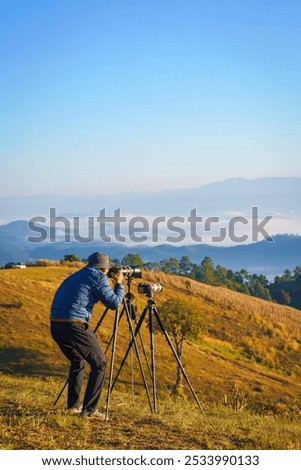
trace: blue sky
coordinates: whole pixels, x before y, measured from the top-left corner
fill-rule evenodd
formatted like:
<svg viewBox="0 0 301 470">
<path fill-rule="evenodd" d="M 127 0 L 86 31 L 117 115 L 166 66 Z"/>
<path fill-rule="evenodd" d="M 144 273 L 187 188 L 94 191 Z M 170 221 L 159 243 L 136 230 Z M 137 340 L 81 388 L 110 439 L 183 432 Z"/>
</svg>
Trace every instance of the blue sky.
<svg viewBox="0 0 301 470">
<path fill-rule="evenodd" d="M 92 194 L 193 187 L 237 176 L 252 178 L 270 176 L 301 176 L 300 150 L 301 146 L 301 2 L 297 0 L 139 0 L 31 0 L 0 0 L 0 146 L 1 174 L 0 197 L 40 194 Z"/>
</svg>

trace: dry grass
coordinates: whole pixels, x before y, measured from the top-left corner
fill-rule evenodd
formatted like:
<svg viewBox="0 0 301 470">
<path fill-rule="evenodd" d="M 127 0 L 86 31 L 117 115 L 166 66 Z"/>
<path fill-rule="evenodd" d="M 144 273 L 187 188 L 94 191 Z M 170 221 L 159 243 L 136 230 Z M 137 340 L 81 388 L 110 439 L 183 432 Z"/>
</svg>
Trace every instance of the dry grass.
<svg viewBox="0 0 301 470">
<path fill-rule="evenodd" d="M 230 404 L 236 386 L 248 396 L 245 412 L 260 413 L 290 413 L 296 410 L 301 398 L 301 348 L 300 311 L 278 305 L 228 290 L 222 287 L 213 287 L 201 284 L 186 278 L 158 273 L 145 272 L 142 279 L 147 282 L 160 282 L 164 287 L 163 292 L 155 294 L 159 313 L 161 303 L 170 298 L 189 300 L 199 311 L 208 327 L 207 335 L 198 341 L 185 343 L 182 361 L 194 388 L 202 403 L 206 403 L 207 410 L 214 406 L 222 406 L 225 394 Z M 54 377 L 58 388 L 63 384 L 67 371 L 67 363 L 49 334 L 49 313 L 52 297 L 59 283 L 77 268 L 68 266 L 31 267 L 25 270 L 0 270 L 0 321 L 3 326 L 0 332 L 0 356 L 1 370 L 7 374 L 33 376 Z M 176 363 L 162 335 L 155 335 L 157 384 L 160 403 L 167 400 L 176 375 Z M 116 364 L 120 363 L 128 344 L 129 334 L 127 323 L 122 319 L 118 332 Z M 98 331 L 100 342 L 105 346 L 111 336 L 114 314 L 110 310 Z M 127 396 L 130 388 L 129 367 L 127 363 L 118 383 L 119 391 Z M 146 298 L 136 293 L 139 280 L 134 279 L 132 289 L 135 295 L 139 314 L 146 305 Z M 96 305 L 90 325 L 94 328 L 104 309 L 101 305 Z M 149 352 L 149 334 L 145 324 L 141 332 L 144 344 Z M 138 369 L 135 363 L 135 379 L 138 383 L 137 392 L 144 394 Z M 190 399 L 190 391 L 185 385 L 184 394 Z M 29 415 L 33 414 L 30 407 Z"/>
<path fill-rule="evenodd" d="M 301 419 L 300 412 L 283 413 L 279 415 L 269 414 L 257 415 L 245 410 L 236 411 L 229 407 L 213 404 L 206 404 L 206 415 L 202 414 L 191 400 L 166 398 L 161 401 L 158 413 L 151 414 L 143 395 L 136 396 L 134 404 L 128 395 L 117 390 L 113 392 L 108 423 L 95 420 L 88 421 L 76 416 L 69 416 L 61 404 L 58 409 L 53 409 L 50 399 L 58 393 L 58 383 L 52 378 L 32 378 L 2 375 L 0 393 L 0 449 L 160 449 L 301 449 L 300 430 Z"/>
<path fill-rule="evenodd" d="M 151 282 L 160 282 L 165 286 L 172 289 L 173 291 L 177 290 L 185 294 L 189 294 L 195 298 L 200 298 L 209 303 L 216 305 L 221 309 L 233 310 L 242 314 L 247 312 L 252 315 L 257 315 L 266 320 L 270 320 L 273 324 L 284 323 L 288 328 L 301 330 L 301 316 L 295 309 L 253 297 L 237 292 L 231 290 L 224 287 L 217 287 L 204 284 L 195 281 L 184 277 L 173 275 L 169 275 L 162 273 L 148 273 L 146 274 Z"/>
<path fill-rule="evenodd" d="M 205 341 L 207 346 L 232 358 L 249 359 L 252 363 L 260 364 L 269 369 L 288 376 L 295 374 L 300 378 L 301 374 L 301 318 L 300 311 L 229 290 L 222 287 L 215 287 L 199 283 L 189 279 L 178 276 L 172 276 L 161 273 L 147 273 L 150 282 L 159 282 L 166 287 L 162 294 L 162 299 L 173 298 L 190 298 L 191 303 L 198 308 L 208 326 L 208 336 Z"/>
</svg>

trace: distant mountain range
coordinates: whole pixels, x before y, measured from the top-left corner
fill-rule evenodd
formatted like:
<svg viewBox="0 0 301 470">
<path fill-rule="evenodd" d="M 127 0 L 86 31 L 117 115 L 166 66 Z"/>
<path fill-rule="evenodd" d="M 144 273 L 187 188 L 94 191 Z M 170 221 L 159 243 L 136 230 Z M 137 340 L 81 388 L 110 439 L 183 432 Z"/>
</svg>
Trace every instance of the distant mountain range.
<svg viewBox="0 0 301 470">
<path fill-rule="evenodd" d="M 82 259 L 87 258 L 93 251 L 105 251 L 112 258 L 122 259 L 126 253 L 139 253 L 145 262 L 158 261 L 172 257 L 179 259 L 183 256 L 188 256 L 194 263 L 200 263 L 206 255 L 213 259 L 215 265 L 219 264 L 235 271 L 246 268 L 250 273 L 265 274 L 270 278 L 283 273 L 285 269 L 294 269 L 297 265 L 301 265 L 301 236 L 287 235 L 275 235 L 272 242 L 264 241 L 254 243 L 223 247 L 204 244 L 199 244 L 180 246 L 176 246 L 168 244 L 161 244 L 154 246 L 137 245 L 131 246 L 123 244 L 99 242 L 79 243 L 80 242 L 33 243 L 28 242 L 27 238 L 30 232 L 26 221 L 16 221 L 0 227 L 0 265 L 9 262 L 19 262 L 28 260 L 45 259 L 59 260 L 64 258 L 64 254 L 73 253 Z"/>
<path fill-rule="evenodd" d="M 179 258 L 187 254 L 193 262 L 199 263 L 205 256 L 211 256 L 215 264 L 219 264 L 234 270 L 244 268 L 253 273 L 260 273 L 273 276 L 301 264 L 301 178 L 263 178 L 251 180 L 236 178 L 191 189 L 171 190 L 159 192 L 138 192 L 93 196 L 65 196 L 37 195 L 28 197 L 0 199 L 0 264 L 12 261 L 18 262 L 37 258 L 62 259 L 66 253 L 75 253 L 81 258 L 86 258 L 92 251 L 104 250 L 112 257 L 121 259 L 126 253 L 133 252 L 140 253 L 145 261 L 158 261 L 171 257 Z M 54 208 L 57 216 L 62 216 L 73 222 L 72 233 L 75 218 L 81 218 L 87 230 L 88 217 L 92 216 L 95 221 L 101 210 L 105 209 L 107 216 L 112 216 L 118 208 L 122 217 L 145 217 L 150 221 L 159 216 L 170 217 L 185 217 L 186 222 L 192 210 L 204 221 L 211 217 L 218 217 L 219 224 L 209 226 L 215 228 L 210 237 L 203 224 L 199 232 L 203 238 L 202 243 L 193 243 L 189 237 L 184 238 L 181 243 L 166 244 L 166 228 L 155 244 L 152 239 L 144 243 L 135 243 L 130 246 L 125 243 L 118 243 L 114 238 L 109 244 L 96 237 L 94 241 L 77 242 L 71 237 L 70 242 L 63 242 L 64 233 L 59 223 L 54 227 L 49 227 L 50 208 Z M 243 217 L 252 225 L 252 207 L 258 207 L 259 220 L 271 215 L 267 228 L 269 235 L 273 235 L 274 241 L 269 243 L 261 238 L 252 240 L 249 228 L 239 220 Z M 229 237 L 222 243 L 212 243 L 212 237 L 218 235 L 221 226 L 229 227 L 229 222 L 237 217 L 238 222 L 235 227 L 239 238 L 245 229 L 248 235 L 245 244 L 238 242 L 229 247 Z M 47 234 L 47 239 L 39 243 L 31 243 L 27 241 L 28 236 L 39 235 L 28 228 L 28 221 L 33 217 L 44 217 L 43 231 Z M 54 241 L 48 237 L 51 230 L 55 235 Z M 109 236 L 113 229 L 108 228 Z"/>
<path fill-rule="evenodd" d="M 158 192 L 135 192 L 95 196 L 87 195 L 69 195 L 65 196 L 53 195 L 35 195 L 26 197 L 4 198 L 0 199 L 0 218 L 3 224 L 10 221 L 30 218 L 34 216 L 48 216 L 50 207 L 55 207 L 57 213 L 63 215 L 97 215 L 100 209 L 105 208 L 110 213 L 119 207 L 124 214 L 148 215 L 153 216 L 163 215 L 167 216 L 186 215 L 191 209 L 196 208 L 201 215 L 222 215 L 229 212 L 242 213 L 250 212 L 251 207 L 257 206 L 264 215 L 269 214 L 286 217 L 295 216 L 301 217 L 301 178 L 293 177 L 286 178 L 272 177 L 249 180 L 242 178 L 235 178 L 190 189 L 169 190 Z"/>
</svg>

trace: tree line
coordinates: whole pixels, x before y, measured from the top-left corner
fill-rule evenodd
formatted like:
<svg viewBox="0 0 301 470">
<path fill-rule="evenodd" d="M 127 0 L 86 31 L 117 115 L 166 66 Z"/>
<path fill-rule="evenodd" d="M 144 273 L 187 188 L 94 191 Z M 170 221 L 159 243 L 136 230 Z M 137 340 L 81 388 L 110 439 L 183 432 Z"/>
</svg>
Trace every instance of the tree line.
<svg viewBox="0 0 301 470">
<path fill-rule="evenodd" d="M 148 270 L 155 271 L 161 271 L 165 273 L 178 275 L 187 277 L 197 281 L 215 286 L 223 286 L 232 290 L 266 300 L 301 309 L 301 266 L 296 266 L 293 271 L 286 269 L 282 275 L 274 277 L 274 281 L 269 281 L 265 275 L 259 274 L 251 274 L 245 268 L 238 271 L 234 271 L 223 266 L 219 265 L 215 266 L 212 259 L 207 255 L 199 264 L 192 262 L 188 256 L 184 256 L 179 259 L 173 257 L 157 262 L 152 262 L 144 263 L 142 257 L 138 254 L 126 254 L 121 261 L 121 264 L 141 266 Z"/>
</svg>

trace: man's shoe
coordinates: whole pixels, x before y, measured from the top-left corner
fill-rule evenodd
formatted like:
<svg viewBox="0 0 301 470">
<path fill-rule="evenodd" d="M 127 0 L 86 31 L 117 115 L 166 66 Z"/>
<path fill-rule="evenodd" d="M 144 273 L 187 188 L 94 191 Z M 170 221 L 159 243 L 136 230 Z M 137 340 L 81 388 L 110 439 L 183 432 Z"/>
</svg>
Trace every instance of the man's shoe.
<svg viewBox="0 0 301 470">
<path fill-rule="evenodd" d="M 81 405 L 77 407 L 75 407 L 67 408 L 68 413 L 72 415 L 77 415 L 81 414 L 82 410 L 82 405 Z"/>
<path fill-rule="evenodd" d="M 81 417 L 86 418 L 97 418 L 103 420 L 105 420 L 105 413 L 101 413 L 97 408 L 97 410 L 90 412 L 86 410 L 82 410 L 81 413 Z"/>
</svg>

